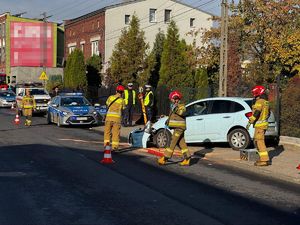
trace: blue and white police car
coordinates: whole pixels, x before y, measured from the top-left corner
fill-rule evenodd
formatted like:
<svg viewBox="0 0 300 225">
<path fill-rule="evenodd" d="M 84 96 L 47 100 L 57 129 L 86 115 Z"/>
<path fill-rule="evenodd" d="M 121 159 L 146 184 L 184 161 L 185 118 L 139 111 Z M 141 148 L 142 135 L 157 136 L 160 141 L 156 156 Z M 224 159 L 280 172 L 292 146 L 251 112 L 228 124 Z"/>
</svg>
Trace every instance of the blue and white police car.
<svg viewBox="0 0 300 225">
<path fill-rule="evenodd" d="M 52 123 L 56 123 L 58 127 L 65 125 L 95 125 L 99 124 L 100 119 L 100 115 L 87 99 L 80 93 L 63 93 L 53 98 L 48 105 L 47 114 L 47 120 L 48 124 Z"/>
</svg>

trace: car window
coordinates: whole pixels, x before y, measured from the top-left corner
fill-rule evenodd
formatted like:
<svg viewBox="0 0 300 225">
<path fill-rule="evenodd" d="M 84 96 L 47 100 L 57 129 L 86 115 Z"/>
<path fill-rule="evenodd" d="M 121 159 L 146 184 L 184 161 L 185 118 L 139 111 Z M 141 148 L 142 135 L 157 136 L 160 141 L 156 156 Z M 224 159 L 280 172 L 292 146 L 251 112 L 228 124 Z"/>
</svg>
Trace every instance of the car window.
<svg viewBox="0 0 300 225">
<path fill-rule="evenodd" d="M 227 100 L 215 100 L 213 103 L 211 111 L 211 114 L 224 113 L 230 113 L 231 111 L 231 101 Z"/>
<path fill-rule="evenodd" d="M 203 115 L 207 114 L 208 110 L 208 102 L 206 101 L 202 101 L 204 102 L 198 102 L 187 107 L 187 111 L 186 112 L 187 116 L 196 116 Z"/>
<path fill-rule="evenodd" d="M 251 109 L 253 104 L 254 104 L 254 100 L 250 100 L 252 99 L 248 100 L 245 100 L 245 101 L 250 107 Z"/>
<path fill-rule="evenodd" d="M 66 97 L 61 99 L 61 106 L 67 107 L 68 106 L 89 106 L 90 104 L 85 98 L 81 97 Z"/>
<path fill-rule="evenodd" d="M 231 108 L 230 112 L 237 112 L 245 110 L 244 105 L 243 107 L 240 103 L 234 102 L 232 102 Z"/>
</svg>

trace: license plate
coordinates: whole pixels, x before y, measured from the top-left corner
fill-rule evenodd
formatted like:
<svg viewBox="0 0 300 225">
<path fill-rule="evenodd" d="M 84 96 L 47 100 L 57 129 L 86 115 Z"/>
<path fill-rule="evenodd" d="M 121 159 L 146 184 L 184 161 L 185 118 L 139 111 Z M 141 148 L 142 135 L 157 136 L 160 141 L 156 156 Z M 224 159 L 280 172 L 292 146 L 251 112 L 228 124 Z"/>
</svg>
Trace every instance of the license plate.
<svg viewBox="0 0 300 225">
<path fill-rule="evenodd" d="M 82 121 L 89 119 L 86 117 L 77 117 L 77 120 Z"/>
</svg>

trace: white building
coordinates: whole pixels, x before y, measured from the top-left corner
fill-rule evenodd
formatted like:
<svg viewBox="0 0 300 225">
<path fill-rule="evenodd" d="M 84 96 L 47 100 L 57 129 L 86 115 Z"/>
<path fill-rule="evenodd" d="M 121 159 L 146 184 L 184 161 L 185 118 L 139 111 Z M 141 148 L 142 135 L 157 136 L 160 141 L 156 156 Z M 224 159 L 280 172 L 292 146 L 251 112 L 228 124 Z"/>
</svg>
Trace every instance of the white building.
<svg viewBox="0 0 300 225">
<path fill-rule="evenodd" d="M 213 21 L 208 19 L 213 15 L 175 0 L 137 0 L 133 1 L 127 1 L 100 9 L 77 18 L 65 21 L 65 58 L 74 48 L 80 48 L 83 52 L 86 59 L 94 54 L 101 54 L 104 65 L 104 72 L 107 67 L 114 48 L 120 37 L 122 29 L 129 27 L 130 20 L 134 14 L 140 19 L 140 27 L 145 33 L 146 42 L 148 42 L 151 50 L 157 33 L 161 30 L 166 34 L 168 26 L 171 20 L 175 21 L 179 29 L 180 38 L 185 39 L 188 44 L 192 43 L 194 38 L 187 34 L 192 31 L 196 31 L 202 28 L 207 29 L 213 26 Z M 196 38 L 196 45 L 200 47 L 201 43 L 200 38 Z"/>
<path fill-rule="evenodd" d="M 105 61 L 107 62 L 111 56 L 115 45 L 118 41 L 121 34 L 121 30 L 128 25 L 129 27 L 130 19 L 134 14 L 140 19 L 140 27 L 145 33 L 146 42 L 148 42 L 151 49 L 155 40 L 156 34 L 161 30 L 166 34 L 168 25 L 171 19 L 175 21 L 179 29 L 180 38 L 184 38 L 189 45 L 193 42 L 193 37 L 187 33 L 201 29 L 209 29 L 213 24 L 212 20 L 208 20 L 214 15 L 200 10 L 176 0 L 137 0 L 135 1 L 130 1 L 108 7 L 106 7 L 105 14 Z M 200 38 L 196 38 L 196 45 L 200 47 L 201 43 Z"/>
</svg>

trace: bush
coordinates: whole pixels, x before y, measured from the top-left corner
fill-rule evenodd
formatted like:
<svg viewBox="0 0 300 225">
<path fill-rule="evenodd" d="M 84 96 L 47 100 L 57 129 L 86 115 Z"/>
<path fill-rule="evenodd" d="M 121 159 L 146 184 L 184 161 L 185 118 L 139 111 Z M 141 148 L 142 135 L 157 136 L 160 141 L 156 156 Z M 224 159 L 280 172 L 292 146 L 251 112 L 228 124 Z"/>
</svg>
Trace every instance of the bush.
<svg viewBox="0 0 300 225">
<path fill-rule="evenodd" d="M 61 87 L 63 83 L 62 76 L 63 75 L 51 75 L 50 77 L 49 75 L 49 80 L 48 80 L 46 85 L 46 89 L 51 92 L 55 87 Z"/>
<path fill-rule="evenodd" d="M 282 103 L 281 107 L 282 111 L 281 118 L 281 131 L 282 135 L 295 137 L 299 137 L 300 139 L 300 126 L 299 128 L 300 120 L 300 103 L 299 105 L 300 99 L 300 78 L 298 77 L 297 77 L 290 80 L 282 95 Z"/>
</svg>

